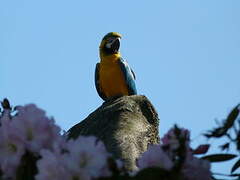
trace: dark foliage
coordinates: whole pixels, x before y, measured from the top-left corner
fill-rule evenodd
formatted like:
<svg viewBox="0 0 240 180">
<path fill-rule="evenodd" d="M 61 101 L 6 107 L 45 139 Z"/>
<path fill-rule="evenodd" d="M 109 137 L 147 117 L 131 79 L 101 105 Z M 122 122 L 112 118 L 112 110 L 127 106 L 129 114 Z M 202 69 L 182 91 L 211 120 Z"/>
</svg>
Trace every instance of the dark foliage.
<svg viewBox="0 0 240 180">
<path fill-rule="evenodd" d="M 208 139 L 212 138 L 216 138 L 221 139 L 219 138 L 225 137 L 227 138 L 227 142 L 226 142 L 220 146 L 221 151 L 228 150 L 229 150 L 231 144 L 235 147 L 238 152 L 238 155 L 232 154 L 219 154 L 209 155 L 201 158 L 209 160 L 211 162 L 220 162 L 230 160 L 238 156 L 239 158 L 240 148 L 240 121 L 239 117 L 240 111 L 240 104 L 239 104 L 233 108 L 227 117 L 219 127 L 215 128 L 212 130 L 208 131 L 208 133 L 204 134 Z M 233 174 L 236 170 L 240 168 L 240 159 L 238 159 L 234 164 L 232 168 L 231 169 L 231 174 L 227 175 L 227 176 L 232 177 L 238 177 L 239 180 L 240 178 L 240 174 Z M 216 175 L 220 175 L 222 174 L 218 174 Z"/>
</svg>

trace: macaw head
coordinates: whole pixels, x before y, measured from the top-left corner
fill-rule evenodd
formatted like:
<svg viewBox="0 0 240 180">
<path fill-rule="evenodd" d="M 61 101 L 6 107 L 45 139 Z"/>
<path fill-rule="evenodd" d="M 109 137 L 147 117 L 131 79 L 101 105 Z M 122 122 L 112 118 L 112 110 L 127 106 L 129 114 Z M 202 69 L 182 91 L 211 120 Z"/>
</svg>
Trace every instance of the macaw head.
<svg viewBox="0 0 240 180">
<path fill-rule="evenodd" d="M 99 49 L 100 47 L 100 52 L 106 55 L 118 54 L 119 53 L 120 43 L 121 35 L 119 33 L 113 32 L 109 32 L 111 33 L 106 34 L 103 38 L 102 40 Z"/>
</svg>

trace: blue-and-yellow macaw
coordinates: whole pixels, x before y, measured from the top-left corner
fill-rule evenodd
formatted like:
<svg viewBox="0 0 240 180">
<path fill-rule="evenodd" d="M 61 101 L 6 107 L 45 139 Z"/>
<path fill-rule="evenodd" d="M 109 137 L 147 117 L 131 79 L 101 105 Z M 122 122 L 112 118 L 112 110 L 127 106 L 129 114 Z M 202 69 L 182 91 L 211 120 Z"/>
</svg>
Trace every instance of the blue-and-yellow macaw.
<svg viewBox="0 0 240 180">
<path fill-rule="evenodd" d="M 104 36 L 99 47 L 100 51 L 100 63 L 96 63 L 95 76 L 95 85 L 98 93 L 101 98 L 105 101 L 109 99 L 126 95 L 133 95 L 137 94 L 135 83 L 135 75 L 134 73 L 125 60 L 123 60 L 119 51 L 121 35 L 115 32 L 111 32 Z"/>
</svg>

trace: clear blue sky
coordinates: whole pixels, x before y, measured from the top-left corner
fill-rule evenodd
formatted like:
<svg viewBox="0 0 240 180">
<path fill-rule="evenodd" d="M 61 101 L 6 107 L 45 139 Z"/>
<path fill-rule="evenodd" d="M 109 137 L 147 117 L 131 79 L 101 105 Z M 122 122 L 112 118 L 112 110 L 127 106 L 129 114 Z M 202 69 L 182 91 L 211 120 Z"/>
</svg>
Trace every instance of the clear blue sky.
<svg viewBox="0 0 240 180">
<path fill-rule="evenodd" d="M 102 101 L 97 95 L 94 85 L 94 73 L 95 65 L 99 60 L 98 47 L 102 37 L 110 31 L 117 31 L 123 35 L 121 47 L 122 54 L 135 72 L 137 77 L 136 83 L 139 94 L 144 94 L 150 99 L 160 115 L 161 122 L 160 131 L 161 136 L 175 123 L 191 130 L 194 145 L 204 141 L 198 135 L 215 126 L 214 120 L 224 118 L 234 105 L 240 102 L 240 1 L 227 0 L 163 1 L 129 1 L 101 1 L 97 0 L 81 1 L 44 0 L 38 1 L 24 0 L 20 1 L 9 0 L 0 2 L 0 98 L 8 97 L 14 105 L 21 105 L 29 103 L 34 103 L 47 111 L 48 115 L 53 116 L 58 124 L 65 130 L 82 120 L 91 112 L 101 105 Z"/>
</svg>

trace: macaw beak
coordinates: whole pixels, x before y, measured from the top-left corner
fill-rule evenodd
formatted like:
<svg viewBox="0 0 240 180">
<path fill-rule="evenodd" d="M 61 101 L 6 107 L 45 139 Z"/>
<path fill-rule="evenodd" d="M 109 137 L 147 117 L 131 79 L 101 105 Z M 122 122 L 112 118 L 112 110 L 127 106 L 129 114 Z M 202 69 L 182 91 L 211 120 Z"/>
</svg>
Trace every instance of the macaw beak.
<svg viewBox="0 0 240 180">
<path fill-rule="evenodd" d="M 116 38 L 115 38 L 111 40 L 107 43 L 106 44 L 106 48 L 110 50 L 112 52 L 117 53 L 119 51 L 120 45 L 120 37 Z"/>
</svg>

